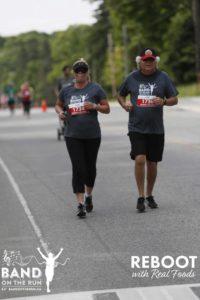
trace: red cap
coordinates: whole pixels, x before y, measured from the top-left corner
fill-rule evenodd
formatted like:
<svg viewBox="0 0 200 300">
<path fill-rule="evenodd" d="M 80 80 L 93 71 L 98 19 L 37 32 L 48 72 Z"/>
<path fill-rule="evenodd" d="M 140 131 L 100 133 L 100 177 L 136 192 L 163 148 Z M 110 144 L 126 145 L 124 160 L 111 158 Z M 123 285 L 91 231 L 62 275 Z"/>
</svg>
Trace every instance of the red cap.
<svg viewBox="0 0 200 300">
<path fill-rule="evenodd" d="M 157 56 L 157 55 L 154 49 L 150 48 L 147 48 L 143 50 L 140 55 L 142 60 L 146 60 L 146 59 L 150 58 L 155 60 Z"/>
</svg>

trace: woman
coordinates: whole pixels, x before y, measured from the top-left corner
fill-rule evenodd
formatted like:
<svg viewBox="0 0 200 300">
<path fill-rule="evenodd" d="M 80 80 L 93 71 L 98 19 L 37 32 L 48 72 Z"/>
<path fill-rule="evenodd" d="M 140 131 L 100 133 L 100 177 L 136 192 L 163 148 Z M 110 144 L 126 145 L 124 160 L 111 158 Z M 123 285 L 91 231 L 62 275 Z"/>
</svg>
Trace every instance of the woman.
<svg viewBox="0 0 200 300">
<path fill-rule="evenodd" d="M 24 82 L 21 86 L 20 91 L 20 95 L 23 107 L 24 113 L 24 115 L 30 116 L 30 112 L 32 99 L 32 89 L 29 84 L 28 82 Z"/>
<path fill-rule="evenodd" d="M 93 209 L 92 194 L 96 176 L 96 162 L 101 139 L 101 132 L 97 116 L 99 112 L 107 114 L 110 112 L 110 108 L 104 92 L 100 85 L 90 82 L 89 77 L 89 67 L 87 62 L 82 58 L 73 64 L 73 68 L 75 80 L 72 84 L 62 88 L 59 94 L 55 107 L 55 109 L 61 120 L 65 120 L 65 136 L 66 144 L 72 164 L 73 173 L 72 180 L 73 191 L 76 195 L 78 203 L 78 209 L 77 216 L 83 219 L 86 215 L 86 210 L 89 214 Z M 64 110 L 66 110 L 67 114 L 65 113 Z"/>
</svg>

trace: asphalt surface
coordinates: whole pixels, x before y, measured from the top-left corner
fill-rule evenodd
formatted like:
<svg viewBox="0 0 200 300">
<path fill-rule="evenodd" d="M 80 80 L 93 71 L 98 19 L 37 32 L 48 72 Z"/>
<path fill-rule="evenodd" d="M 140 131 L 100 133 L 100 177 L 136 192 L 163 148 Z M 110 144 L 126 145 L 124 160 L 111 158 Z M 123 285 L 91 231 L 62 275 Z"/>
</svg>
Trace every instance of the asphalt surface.
<svg viewBox="0 0 200 300">
<path fill-rule="evenodd" d="M 40 247 L 45 254 L 44 248 L 51 250 L 56 255 L 61 248 L 65 248 L 57 261 L 64 263 L 66 258 L 71 258 L 64 266 L 60 265 L 55 269 L 55 275 L 51 285 L 52 294 L 61 293 L 143 287 L 200 283 L 200 260 L 197 259 L 193 277 L 177 278 L 167 277 L 161 278 L 139 277 L 133 277 L 133 270 L 131 266 L 131 256 L 157 256 L 161 258 L 166 255 L 174 257 L 181 256 L 199 256 L 200 190 L 200 124 L 198 99 L 183 99 L 177 107 L 165 107 L 166 142 L 163 162 L 159 164 L 158 177 L 155 188 L 154 195 L 160 209 L 148 210 L 142 214 L 137 213 L 136 208 L 137 193 L 134 177 L 134 166 L 129 157 L 130 147 L 127 135 L 127 121 L 128 115 L 117 104 L 112 107 L 111 114 L 98 116 L 102 126 L 102 142 L 98 159 L 98 172 L 93 196 L 94 200 L 94 210 L 84 221 L 76 218 L 76 203 L 71 186 L 71 164 L 66 149 L 64 141 L 57 141 L 57 134 L 58 122 L 56 114 L 50 108 L 45 114 L 37 110 L 32 112 L 31 119 L 26 119 L 19 110 L 14 117 L 10 117 L 8 111 L 0 112 L 0 156 L 2 164 L 0 166 L 0 248 L 3 267 L 4 251 L 20 251 L 22 257 L 34 256 L 39 261 L 43 261 L 36 248 Z M 1 277 L 0 299 L 5 299 L 14 297 L 35 296 L 46 293 L 44 264 L 39 266 L 43 272 L 42 282 L 40 290 L 22 290 L 2 289 L 5 283 Z M 28 267 L 35 267 L 39 265 L 32 259 Z M 112 299 L 112 298 L 95 298 L 97 299 Z M 189 266 L 185 271 L 190 271 Z"/>
</svg>

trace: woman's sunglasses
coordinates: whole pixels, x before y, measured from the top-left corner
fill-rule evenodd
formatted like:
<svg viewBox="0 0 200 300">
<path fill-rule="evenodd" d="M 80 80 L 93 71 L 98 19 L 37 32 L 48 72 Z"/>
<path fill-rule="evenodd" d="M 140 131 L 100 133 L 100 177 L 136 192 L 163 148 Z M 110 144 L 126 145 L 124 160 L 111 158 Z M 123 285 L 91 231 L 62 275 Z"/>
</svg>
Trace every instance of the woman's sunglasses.
<svg viewBox="0 0 200 300">
<path fill-rule="evenodd" d="M 80 67 L 76 69 L 73 71 L 76 73 L 82 72 L 80 73 L 87 73 L 88 71 L 88 69 L 86 68 Z"/>
</svg>

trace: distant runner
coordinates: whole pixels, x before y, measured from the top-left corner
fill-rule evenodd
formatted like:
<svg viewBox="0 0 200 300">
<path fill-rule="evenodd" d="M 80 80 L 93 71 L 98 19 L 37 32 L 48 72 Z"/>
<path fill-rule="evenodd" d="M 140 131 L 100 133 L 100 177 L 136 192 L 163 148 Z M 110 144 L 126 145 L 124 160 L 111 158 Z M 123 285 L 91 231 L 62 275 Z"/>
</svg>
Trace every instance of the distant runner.
<svg viewBox="0 0 200 300">
<path fill-rule="evenodd" d="M 74 79 L 74 78 L 71 73 L 71 67 L 67 65 L 65 65 L 62 69 L 63 75 L 62 77 L 58 79 L 57 84 L 55 91 L 56 96 L 58 96 L 61 89 L 65 86 L 72 83 Z"/>
<path fill-rule="evenodd" d="M 74 82 L 74 78 L 71 73 L 71 67 L 69 65 L 65 65 L 62 69 L 63 73 L 63 77 L 59 78 L 57 82 L 57 85 L 55 89 L 55 94 L 57 98 L 62 88 Z M 59 141 L 62 138 L 60 137 L 64 135 L 65 123 L 65 121 L 59 118 L 59 127 L 57 131 L 57 136 Z M 65 108 L 62 109 L 65 111 Z"/>
<path fill-rule="evenodd" d="M 14 113 L 16 101 L 17 97 L 16 99 L 16 89 L 14 85 L 14 83 L 10 82 L 5 88 L 4 93 L 7 97 L 7 103 L 11 113 L 12 116 Z"/>
<path fill-rule="evenodd" d="M 24 112 L 24 116 L 25 115 L 29 117 L 30 116 L 30 112 L 32 101 L 32 94 L 33 90 L 31 86 L 30 86 L 28 82 L 24 82 L 21 86 L 20 92 L 20 96 L 22 103 Z"/>
</svg>

